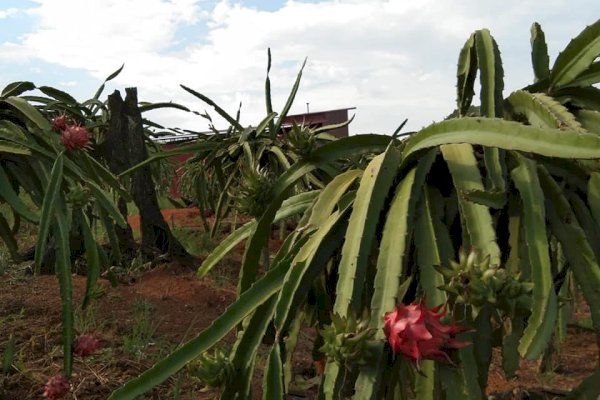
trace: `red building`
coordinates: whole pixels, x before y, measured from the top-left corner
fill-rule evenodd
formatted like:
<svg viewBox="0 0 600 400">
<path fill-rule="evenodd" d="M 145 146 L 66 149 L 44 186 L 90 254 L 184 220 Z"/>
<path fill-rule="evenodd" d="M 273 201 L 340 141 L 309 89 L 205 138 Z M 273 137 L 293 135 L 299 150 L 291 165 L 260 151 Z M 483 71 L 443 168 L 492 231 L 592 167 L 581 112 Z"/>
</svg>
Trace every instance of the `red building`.
<svg viewBox="0 0 600 400">
<path fill-rule="evenodd" d="M 178 190 L 181 173 L 179 169 L 189 158 L 194 155 L 191 153 L 187 153 L 185 154 L 180 154 L 172 156 L 168 159 L 173 163 L 174 163 L 176 168 L 174 177 L 169 190 L 171 198 L 177 199 L 180 198 L 180 194 Z M 163 144 L 162 149 L 166 151 L 172 150 L 178 146 L 184 143 L 188 143 L 195 139 L 187 139 L 178 141 L 174 140 Z"/>
<path fill-rule="evenodd" d="M 312 128 L 316 128 L 329 125 L 339 124 L 348 121 L 348 111 L 356 109 L 354 107 L 348 108 L 338 109 L 316 112 L 308 112 L 303 114 L 289 115 L 284 118 L 283 126 L 290 125 L 294 122 L 298 125 L 310 126 Z M 347 125 L 343 127 L 335 129 L 329 132 L 336 137 L 340 138 L 349 136 L 348 126 Z"/>
</svg>

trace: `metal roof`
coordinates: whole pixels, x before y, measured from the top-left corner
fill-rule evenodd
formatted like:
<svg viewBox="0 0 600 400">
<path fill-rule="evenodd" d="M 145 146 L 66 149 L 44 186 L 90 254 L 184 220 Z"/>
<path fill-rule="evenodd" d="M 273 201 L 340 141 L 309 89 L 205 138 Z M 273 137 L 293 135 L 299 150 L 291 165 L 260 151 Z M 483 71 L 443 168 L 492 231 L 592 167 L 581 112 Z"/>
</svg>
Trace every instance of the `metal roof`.
<svg viewBox="0 0 600 400">
<path fill-rule="evenodd" d="M 206 131 L 207 132 L 173 134 L 169 135 L 151 136 L 151 140 L 157 143 L 162 144 L 177 143 L 191 141 L 198 139 L 203 135 L 215 134 L 213 131 Z M 313 111 L 306 113 L 295 114 L 286 116 L 284 120 L 291 120 L 312 115 L 315 116 L 319 114 L 323 114 L 332 112 L 353 110 L 357 107 L 346 107 L 348 108 L 331 109 L 329 110 Z M 291 126 L 291 122 L 283 124 L 284 128 Z M 219 133 L 225 133 L 227 130 L 220 130 Z M 322 121 L 313 121 L 310 122 L 324 122 Z"/>
</svg>

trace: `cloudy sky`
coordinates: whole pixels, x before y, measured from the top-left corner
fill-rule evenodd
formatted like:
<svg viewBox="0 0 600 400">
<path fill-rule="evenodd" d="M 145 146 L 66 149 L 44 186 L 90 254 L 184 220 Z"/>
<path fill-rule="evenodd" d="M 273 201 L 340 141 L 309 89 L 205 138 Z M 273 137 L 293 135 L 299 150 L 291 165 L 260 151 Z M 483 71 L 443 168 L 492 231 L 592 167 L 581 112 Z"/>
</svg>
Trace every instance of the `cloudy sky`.
<svg viewBox="0 0 600 400">
<path fill-rule="evenodd" d="M 407 128 L 416 130 L 449 114 L 454 107 L 456 62 L 459 50 L 472 31 L 485 27 L 489 29 L 499 45 L 504 62 L 506 93 L 531 83 L 529 28 L 534 21 L 540 22 L 545 32 L 552 62 L 572 37 L 600 17 L 600 0 L 341 0 L 319 1 L 245 0 L 0 0 L 0 87 L 17 80 L 29 80 L 40 86 L 49 85 L 67 91 L 82 101 L 91 97 L 104 78 L 124 63 L 124 71 L 107 86 L 105 94 L 131 86 L 137 86 L 140 101 L 175 101 L 200 112 L 208 108 L 178 86 L 182 83 L 210 97 L 233 115 L 242 101 L 242 124 L 257 124 L 264 115 L 264 80 L 266 72 L 267 48 L 271 48 L 273 59 L 271 78 L 275 111 L 281 109 L 304 58 L 309 57 L 292 113 L 304 113 L 309 102 L 311 111 L 356 107 L 351 133 L 391 133 L 406 118 L 410 119 Z M 163 124 L 196 130 L 207 130 L 206 120 L 177 110 L 149 116 Z"/>
</svg>

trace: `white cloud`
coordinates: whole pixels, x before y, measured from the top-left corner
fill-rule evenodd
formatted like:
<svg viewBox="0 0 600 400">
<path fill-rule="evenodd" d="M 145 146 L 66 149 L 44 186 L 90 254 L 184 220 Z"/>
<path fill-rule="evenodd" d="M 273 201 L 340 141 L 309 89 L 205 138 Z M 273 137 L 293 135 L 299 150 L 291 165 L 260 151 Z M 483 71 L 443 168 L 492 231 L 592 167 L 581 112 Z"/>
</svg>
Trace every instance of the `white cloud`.
<svg viewBox="0 0 600 400">
<path fill-rule="evenodd" d="M 2 51 L 9 50 L 12 57 L 32 57 L 67 67 L 87 70 L 99 81 L 125 61 L 125 69 L 115 82 L 120 86 L 138 86 L 140 99 L 155 101 L 173 100 L 202 111 L 207 107 L 177 86 L 182 83 L 212 98 L 233 114 L 242 100 L 242 123 L 257 123 L 264 114 L 264 83 L 267 47 L 271 47 L 274 56 L 271 74 L 275 110 L 282 107 L 304 57 L 309 57 L 293 112 L 303 112 L 308 101 L 312 110 L 357 106 L 357 116 L 351 128 L 353 132 L 392 132 L 404 118 L 409 118 L 409 128 L 415 129 L 447 115 L 455 104 L 454 74 L 458 52 L 470 33 L 478 28 L 489 27 L 503 52 L 508 89 L 513 89 L 529 83 L 529 25 L 537 19 L 543 24 L 552 53 L 567 44 L 566 35 L 574 36 L 596 15 L 588 4 L 586 14 L 572 14 L 582 0 L 546 2 L 543 11 L 534 0 L 510 0 L 500 3 L 487 0 L 413 0 L 367 1 L 331 0 L 318 3 L 286 2 L 278 11 L 270 12 L 250 8 L 228 1 L 220 1 L 211 10 L 205 2 L 190 0 L 106 0 L 102 2 L 86 2 L 75 0 L 37 0 L 38 6 L 28 12 L 39 21 L 34 31 L 25 35 L 20 43 L 0 45 Z M 185 114 L 170 112 L 160 115 L 166 123 L 193 129 L 206 129 L 204 120 Z M 182 27 L 197 27 L 192 32 L 206 32 L 186 47 L 173 52 L 171 45 L 179 42 L 178 31 Z M 553 38 L 554 30 L 558 30 L 559 40 Z"/>
<path fill-rule="evenodd" d="M 0 10 L 0 20 L 8 18 L 18 13 L 19 10 L 16 8 L 7 8 L 9 9 Z"/>
<path fill-rule="evenodd" d="M 22 45 L 46 61 L 74 68 L 83 68 L 95 73 L 104 74 L 122 60 L 142 56 L 157 56 L 160 51 L 167 47 L 174 36 L 178 25 L 196 23 L 199 16 L 199 9 L 193 0 L 172 0 L 167 2 L 158 0 L 105 0 L 101 2 L 89 2 L 74 0 L 36 0 L 40 6 L 29 10 L 29 14 L 39 20 L 35 32 L 24 35 Z"/>
<path fill-rule="evenodd" d="M 0 61 L 4 61 L 9 62 L 23 64 L 21 63 L 29 62 L 35 55 L 28 49 L 22 45 L 10 42 L 5 42 L 0 44 Z"/>
</svg>

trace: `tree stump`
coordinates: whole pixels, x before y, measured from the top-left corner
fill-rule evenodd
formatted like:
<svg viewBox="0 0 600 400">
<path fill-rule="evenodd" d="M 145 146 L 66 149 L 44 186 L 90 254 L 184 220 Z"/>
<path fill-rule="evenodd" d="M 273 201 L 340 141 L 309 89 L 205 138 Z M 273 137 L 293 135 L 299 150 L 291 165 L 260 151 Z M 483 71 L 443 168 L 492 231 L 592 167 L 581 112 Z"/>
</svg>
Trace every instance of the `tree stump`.
<svg viewBox="0 0 600 400">
<path fill-rule="evenodd" d="M 127 88 L 125 100 L 123 100 L 118 90 L 108 96 L 108 102 L 110 113 L 109 129 L 106 135 L 106 146 L 109 166 L 113 173 L 118 174 L 147 159 L 148 153 L 146 146 L 141 113 L 138 106 L 137 88 Z M 188 261 L 193 258 L 173 235 L 162 215 L 159 207 L 154 183 L 150 168 L 147 164 L 131 174 L 130 181 L 132 197 L 139 210 L 141 227 L 141 250 L 143 254 L 150 256 L 160 253 L 167 253 L 172 257 L 181 261 Z M 131 228 L 117 231 L 122 246 L 131 246 L 133 239 Z M 119 208 L 122 212 L 126 212 L 126 205 L 124 199 L 119 199 Z"/>
</svg>

